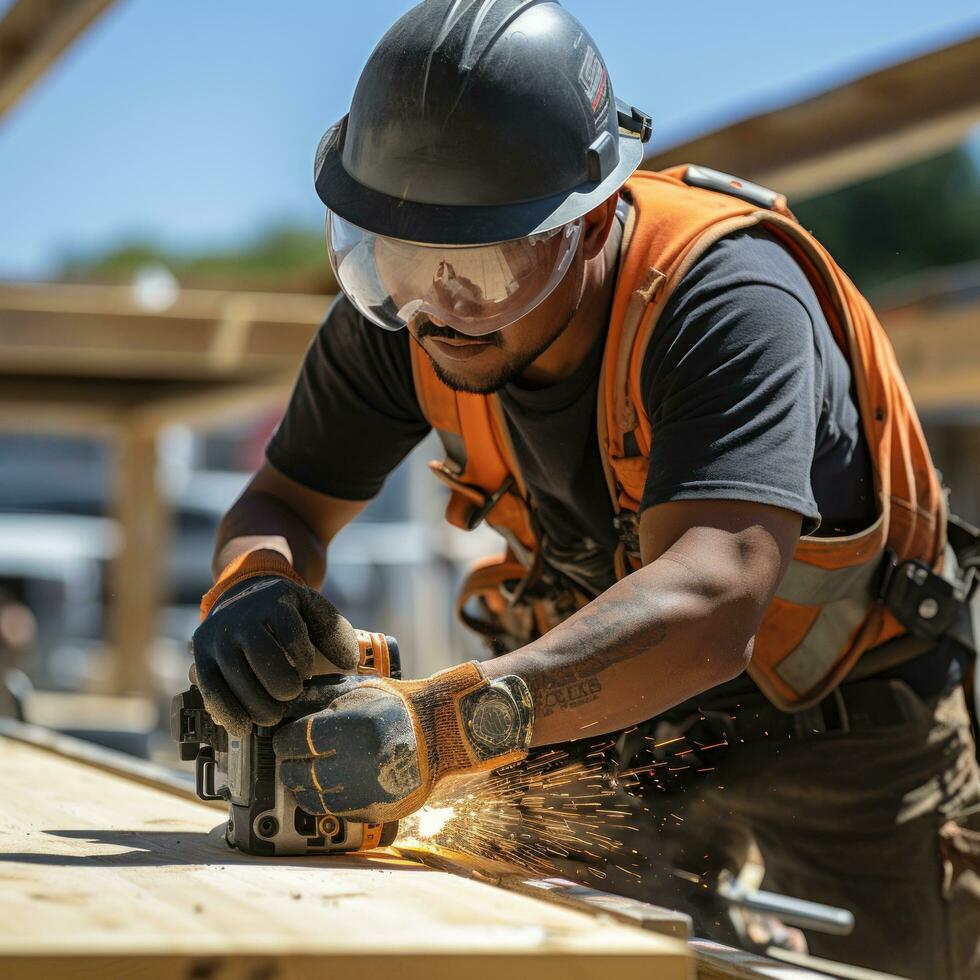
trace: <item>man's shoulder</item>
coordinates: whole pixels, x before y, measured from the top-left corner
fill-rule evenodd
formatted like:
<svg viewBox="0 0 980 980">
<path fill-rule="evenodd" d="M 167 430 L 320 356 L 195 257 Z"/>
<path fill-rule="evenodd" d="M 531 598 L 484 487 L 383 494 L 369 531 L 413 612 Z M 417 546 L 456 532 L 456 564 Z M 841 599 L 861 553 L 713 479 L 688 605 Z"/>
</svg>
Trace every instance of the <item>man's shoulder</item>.
<svg viewBox="0 0 980 980">
<path fill-rule="evenodd" d="M 716 242 L 676 286 L 651 334 L 640 373 L 650 406 L 657 402 L 665 385 L 671 388 L 701 385 L 709 378 L 733 377 L 735 364 L 756 370 L 762 364 L 807 365 L 815 371 L 814 352 L 823 315 L 818 300 L 802 268 L 778 240 L 764 229 L 749 229 L 729 235 Z"/>
<path fill-rule="evenodd" d="M 711 246 L 675 288 L 681 293 L 706 284 L 715 288 L 730 288 L 745 284 L 770 285 L 790 292 L 806 304 L 813 292 L 802 268 L 785 246 L 769 231 L 763 227 L 755 227 L 724 236 Z"/>
<path fill-rule="evenodd" d="M 740 335 L 747 341 L 770 335 L 777 345 L 787 338 L 781 336 L 797 322 L 805 329 L 797 339 L 812 339 L 813 324 L 822 316 L 818 299 L 805 273 L 793 256 L 774 235 L 762 228 L 751 228 L 723 237 L 711 246 L 674 288 L 656 325 L 647 351 L 649 355 L 665 344 L 700 344 L 706 335 L 727 336 L 734 340 Z"/>
</svg>

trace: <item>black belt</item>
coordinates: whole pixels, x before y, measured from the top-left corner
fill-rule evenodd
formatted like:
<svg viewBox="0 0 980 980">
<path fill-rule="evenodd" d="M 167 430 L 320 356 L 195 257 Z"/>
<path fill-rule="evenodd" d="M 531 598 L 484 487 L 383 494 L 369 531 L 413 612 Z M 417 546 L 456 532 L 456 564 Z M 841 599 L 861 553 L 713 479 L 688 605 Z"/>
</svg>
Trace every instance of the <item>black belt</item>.
<svg viewBox="0 0 980 980">
<path fill-rule="evenodd" d="M 641 781 L 652 777 L 663 791 L 674 770 L 651 765 L 651 759 L 667 762 L 682 748 L 686 771 L 715 765 L 714 756 L 699 759 L 701 748 L 746 745 L 873 731 L 910 723 L 928 724 L 945 692 L 930 698 L 922 698 L 906 683 L 897 679 L 874 678 L 840 685 L 828 696 L 809 708 L 791 713 L 778 709 L 759 691 L 712 700 L 700 698 L 700 707 L 678 706 L 645 724 L 621 734 L 618 745 L 619 764 L 630 774 L 636 774 Z M 683 773 L 672 777 L 684 784 Z"/>
<path fill-rule="evenodd" d="M 703 704 L 700 711 L 684 720 L 670 719 L 678 729 L 706 725 L 734 745 L 774 739 L 809 737 L 816 735 L 868 731 L 928 719 L 941 696 L 924 700 L 902 681 L 891 679 L 871 679 L 837 687 L 832 693 L 810 708 L 790 713 L 779 710 L 761 694 L 747 694 L 733 704 L 730 700 L 726 705 Z"/>
</svg>

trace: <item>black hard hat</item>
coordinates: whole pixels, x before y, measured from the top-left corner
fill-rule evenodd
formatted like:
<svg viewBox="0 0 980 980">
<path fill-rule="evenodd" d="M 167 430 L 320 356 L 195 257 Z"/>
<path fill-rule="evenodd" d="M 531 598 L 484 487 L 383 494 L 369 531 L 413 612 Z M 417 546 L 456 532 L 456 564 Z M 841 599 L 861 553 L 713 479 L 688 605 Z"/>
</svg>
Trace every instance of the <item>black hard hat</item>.
<svg viewBox="0 0 980 980">
<path fill-rule="evenodd" d="M 318 195 L 330 210 L 352 224 L 379 235 L 422 243 L 467 245 L 500 242 L 550 230 L 584 215 L 616 192 L 639 165 L 651 129 L 649 116 L 616 100 L 598 48 L 578 22 L 554 0 L 425 0 L 400 18 L 380 41 L 360 76 L 350 113 L 324 135 L 316 155 L 315 180 Z"/>
</svg>

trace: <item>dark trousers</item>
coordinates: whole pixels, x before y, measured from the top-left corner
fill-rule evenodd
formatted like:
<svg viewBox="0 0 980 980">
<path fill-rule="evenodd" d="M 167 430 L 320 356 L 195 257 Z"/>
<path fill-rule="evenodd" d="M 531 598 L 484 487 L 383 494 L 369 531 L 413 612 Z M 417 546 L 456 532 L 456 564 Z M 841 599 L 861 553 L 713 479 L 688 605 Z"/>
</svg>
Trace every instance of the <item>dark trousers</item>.
<svg viewBox="0 0 980 980">
<path fill-rule="evenodd" d="M 811 954 L 921 980 L 980 978 L 980 776 L 961 690 L 926 703 L 900 685 L 912 710 L 883 724 L 822 733 L 785 730 L 786 716 L 769 707 L 756 715 L 757 732 L 743 743 L 730 732 L 727 745 L 704 751 L 711 721 L 689 731 L 680 754 L 652 760 L 640 795 L 626 795 L 627 778 L 617 788 L 619 807 L 631 806 L 633 830 L 622 833 L 619 853 L 559 862 L 562 870 L 592 886 L 691 913 L 698 933 L 728 943 L 736 942 L 726 906 L 713 893 L 718 877 L 739 872 L 754 842 L 765 863 L 764 889 L 848 909 L 855 915 L 855 929 L 849 937 L 807 932 Z M 637 734 L 654 746 L 671 728 L 652 724 Z M 632 758 L 633 768 L 644 769 L 642 754 Z M 767 710 L 774 730 L 766 736 Z"/>
</svg>

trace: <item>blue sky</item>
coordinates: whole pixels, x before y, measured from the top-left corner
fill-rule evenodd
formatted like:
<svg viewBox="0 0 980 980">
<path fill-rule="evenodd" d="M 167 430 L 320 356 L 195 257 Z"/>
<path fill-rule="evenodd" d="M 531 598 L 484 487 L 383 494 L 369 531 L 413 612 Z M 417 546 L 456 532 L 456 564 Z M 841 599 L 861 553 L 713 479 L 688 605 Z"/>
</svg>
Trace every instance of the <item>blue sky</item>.
<svg viewBox="0 0 980 980">
<path fill-rule="evenodd" d="M 319 224 L 322 212 L 310 184 L 313 154 L 321 132 L 346 111 L 361 65 L 386 27 L 411 4 L 409 0 L 278 0 L 120 0 L 12 113 L 0 121 L 0 278 L 41 278 L 50 273 L 66 250 L 104 247 L 136 235 L 187 248 L 231 243 L 279 220 Z M 792 99 L 852 76 L 980 30 L 977 0 L 825 0 L 820 4 L 770 0 L 681 4 L 657 0 L 565 0 L 565 5 L 587 26 L 607 60 L 617 93 L 653 114 L 656 137 L 665 142 Z"/>
</svg>

